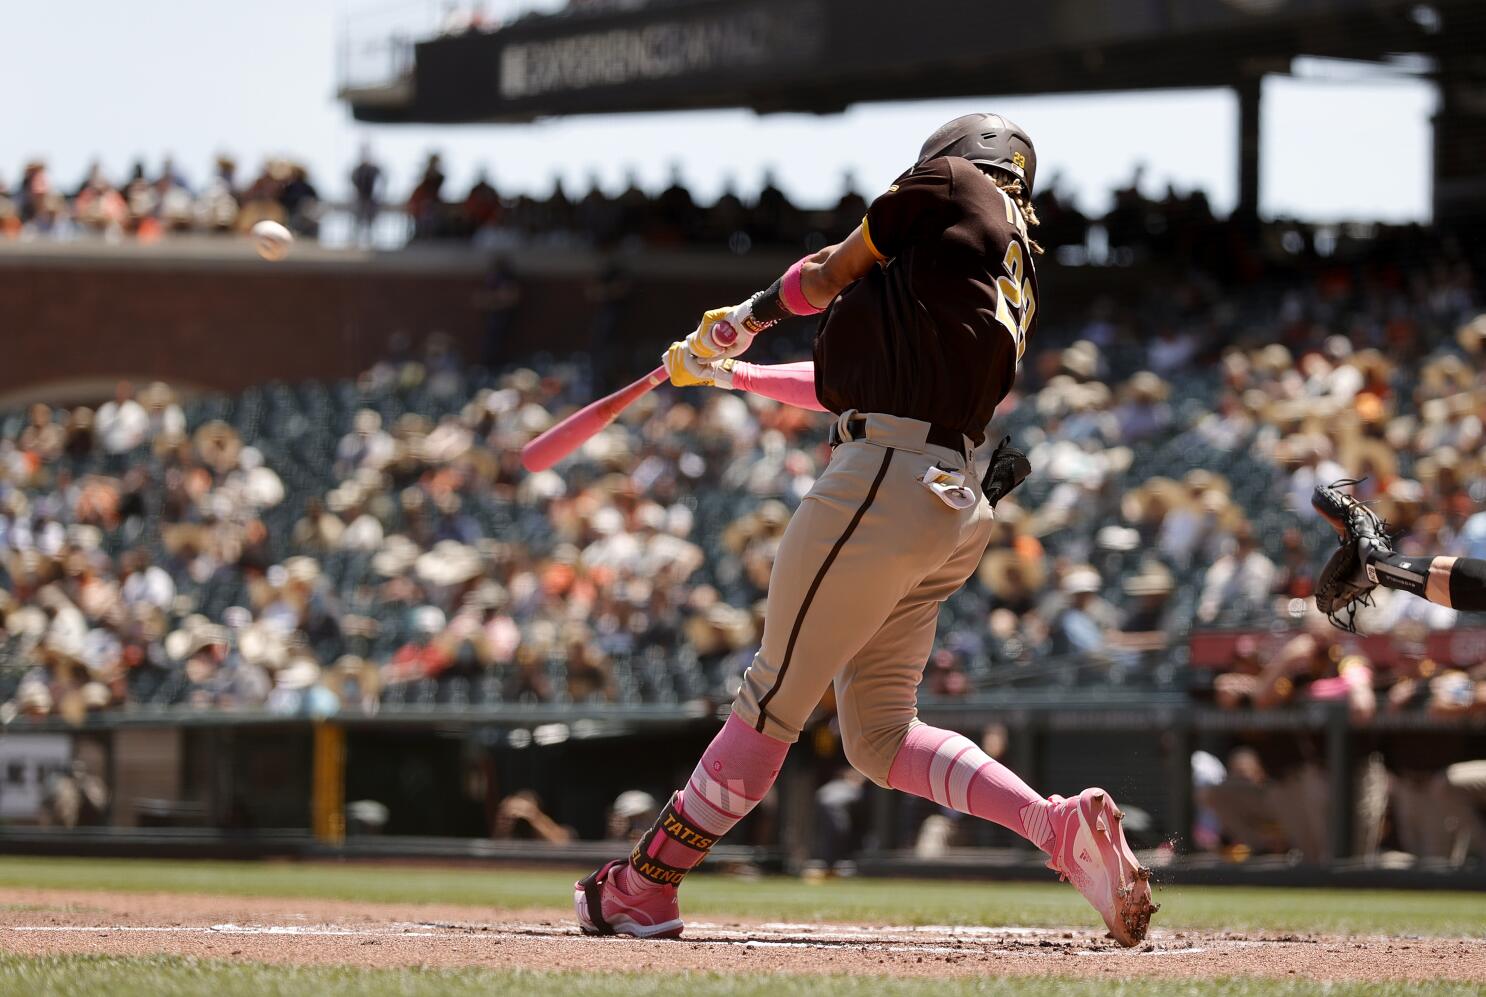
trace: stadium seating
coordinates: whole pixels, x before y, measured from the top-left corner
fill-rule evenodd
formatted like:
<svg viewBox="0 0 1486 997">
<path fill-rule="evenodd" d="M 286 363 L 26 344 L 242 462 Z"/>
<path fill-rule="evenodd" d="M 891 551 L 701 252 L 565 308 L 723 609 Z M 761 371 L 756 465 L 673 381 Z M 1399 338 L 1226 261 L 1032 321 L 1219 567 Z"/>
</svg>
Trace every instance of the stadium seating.
<svg viewBox="0 0 1486 997">
<path fill-rule="evenodd" d="M 555 472 L 526 476 L 514 458 L 519 445 L 592 392 L 584 359 L 494 371 L 458 363 L 444 347 L 379 363 L 355 381 L 265 384 L 237 394 L 175 398 L 161 385 L 99 408 L 0 412 L 0 694 L 18 714 L 129 708 L 320 710 L 365 708 L 372 686 L 384 710 L 460 710 L 529 702 L 650 704 L 727 700 L 757 643 L 772 540 L 826 458 L 823 420 L 721 392 L 658 392 Z M 1340 294 L 1335 278 L 1287 277 L 1237 299 L 1217 294 L 1159 321 L 1185 351 L 1177 362 L 1163 362 L 1142 316 L 1096 316 L 1047 328 L 988 439 L 1010 434 L 1031 452 L 1035 475 L 1005 504 L 984 570 L 945 604 L 924 695 L 972 698 L 1030 686 L 1184 688 L 1190 679 L 1185 643 L 1194 630 L 1302 625 L 1312 571 L 1333 540 L 1296 495 L 1304 481 L 1370 466 L 1379 477 L 1368 495 L 1438 549 L 1464 553 L 1472 516 L 1479 520 L 1483 323 L 1442 267 L 1393 284 L 1379 301 L 1360 267 Z M 1246 535 L 1257 552 L 1226 584 L 1218 567 Z M 1387 315 L 1409 314 L 1415 338 L 1393 341 Z M 1454 614 L 1427 618 L 1426 626 L 1455 625 Z"/>
</svg>

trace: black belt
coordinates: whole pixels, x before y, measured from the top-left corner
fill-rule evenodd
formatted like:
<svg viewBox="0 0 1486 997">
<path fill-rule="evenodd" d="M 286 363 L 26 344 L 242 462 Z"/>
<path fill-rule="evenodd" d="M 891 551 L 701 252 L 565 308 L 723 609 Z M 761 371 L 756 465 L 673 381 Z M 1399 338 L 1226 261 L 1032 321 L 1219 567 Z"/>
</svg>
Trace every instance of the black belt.
<svg viewBox="0 0 1486 997">
<path fill-rule="evenodd" d="M 939 446 L 969 456 L 964 433 L 930 422 L 925 442 L 930 445 Z M 847 427 L 854 441 L 866 439 L 867 421 L 865 416 L 853 416 L 847 420 Z M 838 423 L 834 422 L 830 426 L 828 437 L 829 445 L 833 448 L 845 441 L 841 437 Z"/>
</svg>

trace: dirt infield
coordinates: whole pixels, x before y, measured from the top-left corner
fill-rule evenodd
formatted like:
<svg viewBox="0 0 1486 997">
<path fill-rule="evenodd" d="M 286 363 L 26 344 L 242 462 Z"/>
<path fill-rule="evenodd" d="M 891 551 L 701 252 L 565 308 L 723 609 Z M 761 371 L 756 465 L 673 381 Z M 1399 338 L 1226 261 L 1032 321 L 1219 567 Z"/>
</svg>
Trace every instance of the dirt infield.
<svg viewBox="0 0 1486 997">
<path fill-rule="evenodd" d="M 1486 978 L 1486 940 L 1155 931 L 1144 946 L 1125 951 L 1092 931 L 958 927 L 889 927 L 855 924 L 691 923 L 683 940 L 667 942 L 583 938 L 563 911 L 505 912 L 469 907 L 392 905 L 309 900 L 15 889 L 0 903 L 0 951 L 22 955 L 73 953 L 135 956 L 157 954 L 288 964 L 342 964 L 366 967 L 518 967 L 573 970 L 834 973 L 906 976 L 1021 975 L 1199 978 L 1246 976 L 1332 980 L 1427 980 L 1478 981 Z"/>
</svg>

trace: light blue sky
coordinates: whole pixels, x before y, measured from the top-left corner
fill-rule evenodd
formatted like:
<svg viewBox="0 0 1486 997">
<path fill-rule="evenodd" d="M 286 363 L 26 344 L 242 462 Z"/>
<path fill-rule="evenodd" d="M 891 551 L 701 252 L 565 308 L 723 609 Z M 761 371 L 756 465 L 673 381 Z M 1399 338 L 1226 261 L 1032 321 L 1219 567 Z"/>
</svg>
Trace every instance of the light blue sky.
<svg viewBox="0 0 1486 997">
<path fill-rule="evenodd" d="M 1231 207 L 1235 193 L 1235 103 L 1225 91 L 1106 94 L 1067 98 L 973 99 L 860 106 L 833 117 L 786 115 L 760 117 L 741 111 L 567 119 L 525 126 L 369 127 L 356 124 L 335 97 L 337 48 L 346 16 L 368 7 L 359 0 L 58 0 L 6 5 L 0 87 L 8 105 L 0 121 L 0 178 L 13 182 L 24 158 L 45 157 L 60 184 L 73 186 L 95 155 L 117 176 L 139 155 L 154 169 L 168 150 L 192 180 L 201 180 L 217 150 L 231 151 L 250 170 L 268 155 L 288 155 L 308 163 L 324 194 L 341 197 L 361 140 L 368 140 L 388 169 L 394 194 L 405 195 L 428 148 L 442 151 L 454 188 L 464 187 L 483 164 L 503 191 L 545 192 L 559 173 L 571 192 L 586 190 L 590 173 L 615 190 L 632 169 L 649 188 L 663 185 L 674 161 L 702 200 L 713 198 L 730 175 L 747 192 L 772 165 L 787 192 L 804 204 L 833 201 L 849 168 L 869 197 L 910 163 L 923 137 L 944 120 L 968 109 L 994 109 L 1018 119 L 1036 139 L 1045 179 L 1060 172 L 1086 209 L 1102 210 L 1110 188 L 1127 181 L 1139 160 L 1148 163 L 1147 189 L 1204 187 L 1218 208 Z M 1265 87 L 1263 210 L 1321 220 L 1428 217 L 1432 87 L 1409 79 L 1345 83 L 1271 77 Z M 1386 122 L 1386 144 L 1397 160 L 1378 161 L 1379 122 Z M 421 0 L 403 8 L 433 9 Z"/>
</svg>

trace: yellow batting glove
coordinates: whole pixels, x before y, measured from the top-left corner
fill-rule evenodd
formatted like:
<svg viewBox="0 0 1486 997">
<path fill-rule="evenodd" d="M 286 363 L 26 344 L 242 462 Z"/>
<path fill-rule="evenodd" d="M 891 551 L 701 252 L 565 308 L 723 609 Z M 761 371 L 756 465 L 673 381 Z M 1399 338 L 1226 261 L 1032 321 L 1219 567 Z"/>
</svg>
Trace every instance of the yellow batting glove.
<svg viewBox="0 0 1486 997">
<path fill-rule="evenodd" d="M 721 345 L 714 342 L 711 335 L 714 326 L 731 312 L 730 306 L 706 311 L 697 328 L 689 335 L 685 341 L 690 351 L 697 357 L 704 360 L 720 357 L 725 351 Z"/>
<path fill-rule="evenodd" d="M 688 347 L 694 355 L 704 360 L 719 360 L 726 357 L 738 357 L 748 349 L 761 325 L 752 319 L 751 302 L 745 302 L 740 305 L 706 311 L 696 329 L 687 338 Z M 718 337 L 719 329 L 730 329 L 732 333 L 731 342 L 719 342 Z"/>
<path fill-rule="evenodd" d="M 662 358 L 672 384 L 679 387 L 700 386 L 713 386 L 714 376 L 712 368 L 691 352 L 687 340 L 673 342 Z"/>
</svg>

